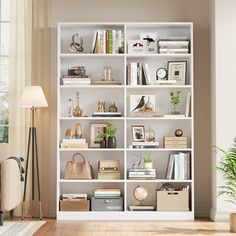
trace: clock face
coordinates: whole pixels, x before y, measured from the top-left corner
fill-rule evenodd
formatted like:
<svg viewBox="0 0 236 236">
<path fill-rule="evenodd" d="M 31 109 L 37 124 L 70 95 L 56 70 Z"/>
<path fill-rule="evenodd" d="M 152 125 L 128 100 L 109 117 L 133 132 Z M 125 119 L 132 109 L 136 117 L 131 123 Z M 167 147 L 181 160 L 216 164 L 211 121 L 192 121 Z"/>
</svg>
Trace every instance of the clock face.
<svg viewBox="0 0 236 236">
<path fill-rule="evenodd" d="M 167 75 L 167 73 L 166 69 L 162 68 L 160 68 L 157 70 L 156 77 L 157 75 L 157 80 L 160 79 L 161 80 L 166 79 Z"/>
</svg>

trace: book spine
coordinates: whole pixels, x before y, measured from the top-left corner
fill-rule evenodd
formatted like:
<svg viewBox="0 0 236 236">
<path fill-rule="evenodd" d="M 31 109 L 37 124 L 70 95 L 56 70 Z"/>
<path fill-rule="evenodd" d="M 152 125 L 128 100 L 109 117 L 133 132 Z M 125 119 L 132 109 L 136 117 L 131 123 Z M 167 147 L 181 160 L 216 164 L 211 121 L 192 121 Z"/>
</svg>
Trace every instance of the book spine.
<svg viewBox="0 0 236 236">
<path fill-rule="evenodd" d="M 116 30 L 112 30 L 112 53 L 115 54 L 116 52 Z"/>
<path fill-rule="evenodd" d="M 141 85 L 143 84 L 143 76 L 142 67 L 142 63 L 138 63 L 138 84 Z"/>
<path fill-rule="evenodd" d="M 101 52 L 101 30 L 98 30 L 97 43 L 97 53 L 100 54 Z"/>
<path fill-rule="evenodd" d="M 109 32 L 110 31 L 106 30 L 106 53 L 109 53 Z"/>
<path fill-rule="evenodd" d="M 131 64 L 130 62 L 127 66 L 127 84 L 130 85 L 131 85 Z"/>
<path fill-rule="evenodd" d="M 112 49 L 113 45 L 112 40 L 112 32 L 113 31 L 109 30 L 109 53 L 112 53 Z"/>
<path fill-rule="evenodd" d="M 175 158 L 174 169 L 174 176 L 175 178 L 174 177 L 175 180 L 179 180 L 179 155 L 177 154 L 175 154 Z"/>
<path fill-rule="evenodd" d="M 103 52 L 101 53 L 106 54 L 106 30 L 103 30 L 103 38 L 102 36 L 103 40 Z"/>
<path fill-rule="evenodd" d="M 135 85 L 133 86 L 137 85 L 137 63 L 131 63 L 131 85 Z"/>
</svg>

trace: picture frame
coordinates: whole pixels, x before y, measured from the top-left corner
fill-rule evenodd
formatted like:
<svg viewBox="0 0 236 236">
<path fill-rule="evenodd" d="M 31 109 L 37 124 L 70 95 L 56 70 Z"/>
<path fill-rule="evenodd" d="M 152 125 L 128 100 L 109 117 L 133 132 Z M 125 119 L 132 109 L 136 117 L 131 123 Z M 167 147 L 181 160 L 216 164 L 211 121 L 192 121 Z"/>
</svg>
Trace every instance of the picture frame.
<svg viewBox="0 0 236 236">
<path fill-rule="evenodd" d="M 144 40 L 128 40 L 128 54 L 141 54 L 146 52 L 147 42 Z"/>
<path fill-rule="evenodd" d="M 105 132 L 108 123 L 90 123 L 90 147 L 93 148 L 99 148 L 100 146 L 100 141 L 97 140 L 97 137 L 99 133 L 104 132 Z"/>
<path fill-rule="evenodd" d="M 132 132 L 132 138 L 133 142 L 145 142 L 145 127 L 142 125 L 133 125 L 131 126 Z"/>
<path fill-rule="evenodd" d="M 142 94 L 143 95 L 130 95 L 130 112 L 131 114 L 134 113 L 148 112 L 151 113 L 151 112 L 155 112 L 155 105 L 156 96 L 154 95 L 149 95 L 151 94 L 146 95 Z M 138 108 L 140 103 L 144 103 L 144 106 Z"/>
<path fill-rule="evenodd" d="M 168 72 L 168 80 L 176 80 L 176 84 L 179 85 L 185 85 L 186 83 L 187 65 L 187 61 L 168 61 L 168 66 L 167 64 Z"/>
</svg>

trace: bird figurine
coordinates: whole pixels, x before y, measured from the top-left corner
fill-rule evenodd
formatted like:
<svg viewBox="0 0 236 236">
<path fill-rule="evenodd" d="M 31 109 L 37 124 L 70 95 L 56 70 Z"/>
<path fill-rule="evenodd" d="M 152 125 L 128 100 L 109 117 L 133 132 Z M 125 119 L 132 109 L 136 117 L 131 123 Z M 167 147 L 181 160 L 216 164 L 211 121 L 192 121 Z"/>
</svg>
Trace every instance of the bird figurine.
<svg viewBox="0 0 236 236">
<path fill-rule="evenodd" d="M 145 96 L 142 96 L 138 104 L 133 110 L 133 112 L 138 109 L 142 108 L 145 104 Z"/>
</svg>

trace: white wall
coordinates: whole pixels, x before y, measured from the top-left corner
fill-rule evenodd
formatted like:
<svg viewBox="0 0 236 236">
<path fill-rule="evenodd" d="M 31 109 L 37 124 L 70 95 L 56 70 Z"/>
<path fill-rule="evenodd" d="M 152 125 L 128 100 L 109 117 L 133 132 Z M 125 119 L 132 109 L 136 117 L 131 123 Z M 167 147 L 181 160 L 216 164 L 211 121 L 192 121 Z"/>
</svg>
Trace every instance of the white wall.
<svg viewBox="0 0 236 236">
<path fill-rule="evenodd" d="M 51 99 L 50 104 L 55 104 L 53 115 L 51 117 L 51 129 L 55 131 L 56 127 L 55 121 L 56 119 L 56 46 L 57 42 L 56 33 L 57 22 L 70 21 L 164 21 L 189 21 L 194 23 L 194 39 L 195 91 L 195 121 L 195 132 L 196 136 L 195 141 L 195 146 L 196 150 L 195 155 L 195 181 L 195 205 L 198 216 L 208 216 L 211 204 L 211 154 L 210 149 L 211 139 L 210 94 L 210 0 L 142 0 L 89 0 L 52 0 L 52 67 L 51 85 L 54 89 L 51 93 Z M 53 217 L 56 203 L 55 199 L 56 173 L 55 171 L 56 167 L 56 141 L 54 136 L 54 147 L 51 147 L 52 153 L 50 160 L 48 162 L 52 174 L 46 188 L 50 193 L 48 215 Z"/>
<path fill-rule="evenodd" d="M 235 74 L 236 58 L 236 32 L 235 28 L 236 24 L 236 0 L 215 0 L 213 3 L 212 28 L 212 54 L 213 58 L 212 63 L 212 120 L 212 139 L 215 145 L 225 149 L 229 148 L 232 144 L 233 139 L 236 135 L 236 127 L 235 123 L 236 119 L 235 98 L 236 78 Z M 212 193 L 212 206 L 211 217 L 216 220 L 227 219 L 229 214 L 228 213 L 236 210 L 236 206 L 225 201 L 225 196 L 219 197 L 217 199 L 217 194 L 218 186 L 223 185 L 223 179 L 219 173 L 213 172 L 212 174 L 213 178 Z M 217 158 L 214 152 L 212 155 L 212 163 L 214 167 L 219 161 L 219 155 Z"/>
</svg>

